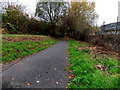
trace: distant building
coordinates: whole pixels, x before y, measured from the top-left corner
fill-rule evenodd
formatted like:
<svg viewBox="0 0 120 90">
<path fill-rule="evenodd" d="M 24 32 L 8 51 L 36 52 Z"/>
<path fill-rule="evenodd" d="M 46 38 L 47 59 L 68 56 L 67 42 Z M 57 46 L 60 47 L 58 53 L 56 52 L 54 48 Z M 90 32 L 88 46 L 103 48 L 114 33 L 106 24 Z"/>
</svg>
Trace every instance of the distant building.
<svg viewBox="0 0 120 90">
<path fill-rule="evenodd" d="M 118 20 L 120 23 L 120 0 L 118 3 Z"/>
<path fill-rule="evenodd" d="M 117 22 L 108 24 L 105 25 L 105 21 L 101 27 L 101 31 L 96 32 L 96 34 L 120 34 L 120 0 L 118 3 L 118 13 Z"/>
<path fill-rule="evenodd" d="M 117 23 L 112 23 L 104 25 L 101 26 L 101 31 L 102 29 L 103 33 L 114 34 L 118 34 L 119 33 L 120 35 L 120 22 L 115 22 Z"/>
</svg>

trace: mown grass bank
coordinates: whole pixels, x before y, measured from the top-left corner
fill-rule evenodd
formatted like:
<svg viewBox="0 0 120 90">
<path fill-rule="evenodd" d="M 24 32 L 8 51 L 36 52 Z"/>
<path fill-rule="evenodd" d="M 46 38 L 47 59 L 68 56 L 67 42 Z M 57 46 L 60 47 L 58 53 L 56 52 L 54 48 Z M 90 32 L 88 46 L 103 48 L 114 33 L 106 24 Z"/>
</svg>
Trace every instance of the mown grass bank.
<svg viewBox="0 0 120 90">
<path fill-rule="evenodd" d="M 2 50 L 2 63 L 4 63 L 15 60 L 15 59 L 22 58 L 25 56 L 30 55 L 34 53 L 38 52 L 49 47 L 54 44 L 58 42 L 58 40 L 54 38 L 45 36 L 41 36 L 37 35 L 38 36 L 34 35 L 3 35 Z"/>
<path fill-rule="evenodd" d="M 70 43 L 68 51 L 69 51 L 70 57 L 70 67 L 69 67 L 72 71 L 71 75 L 72 74 L 74 74 L 75 77 L 72 79 L 68 87 L 71 88 L 120 88 L 120 82 L 119 84 L 120 74 L 119 75 L 120 71 L 118 64 L 118 60 L 114 58 L 105 57 L 103 58 L 100 56 L 99 56 L 96 58 L 94 58 L 94 56 L 91 52 L 91 50 L 87 49 L 83 49 L 80 47 L 87 46 L 93 46 L 90 44 L 82 43 L 72 40 L 68 43 Z"/>
</svg>

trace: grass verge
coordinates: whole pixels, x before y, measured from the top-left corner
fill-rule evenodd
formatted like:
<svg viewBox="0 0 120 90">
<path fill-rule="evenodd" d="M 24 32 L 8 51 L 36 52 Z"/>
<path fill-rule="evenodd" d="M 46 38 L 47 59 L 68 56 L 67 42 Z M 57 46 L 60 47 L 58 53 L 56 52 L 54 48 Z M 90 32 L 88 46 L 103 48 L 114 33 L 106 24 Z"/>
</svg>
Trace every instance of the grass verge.
<svg viewBox="0 0 120 90">
<path fill-rule="evenodd" d="M 120 81 L 119 83 L 120 75 L 120 69 L 118 67 L 118 60 L 113 58 L 110 58 L 106 57 L 103 59 L 100 57 L 98 57 L 98 59 L 93 58 L 94 56 L 90 51 L 89 49 L 78 49 L 82 46 L 90 45 L 91 44 L 80 43 L 76 41 L 72 40 L 70 42 L 70 46 L 68 50 L 70 55 L 70 67 L 69 67 L 72 71 L 72 75 L 74 74 L 75 77 L 73 78 L 68 86 L 68 88 L 120 88 Z"/>
<path fill-rule="evenodd" d="M 44 37 L 42 35 L 42 37 L 40 36 L 41 39 L 39 40 L 32 40 L 31 39 L 33 36 L 34 38 L 35 39 L 36 39 L 36 36 L 34 37 L 34 35 L 32 36 L 32 35 L 29 36 L 31 37 L 25 40 L 21 41 L 17 40 L 16 42 L 10 42 L 9 39 L 12 41 L 11 39 L 13 39 L 14 41 L 15 38 L 18 39 L 22 38 L 23 35 L 17 35 L 19 36 L 15 35 L 14 34 L 13 37 L 12 36 L 12 35 L 5 35 L 5 37 L 7 37 L 7 40 L 9 41 L 7 41 L 3 39 L 2 48 L 2 63 L 6 63 L 7 62 L 12 61 L 18 58 L 23 58 L 25 56 L 30 55 L 34 53 L 38 52 L 49 47 L 54 44 L 57 43 L 58 40 L 54 39 L 56 38 L 46 37 L 48 36 Z M 12 38 L 10 38 L 8 37 L 10 36 L 12 37 Z M 4 37 L 4 35 L 2 36 Z M 27 35 L 26 37 L 28 37 Z M 37 38 L 38 39 L 40 37 Z M 24 36 L 25 38 L 25 35 Z"/>
</svg>

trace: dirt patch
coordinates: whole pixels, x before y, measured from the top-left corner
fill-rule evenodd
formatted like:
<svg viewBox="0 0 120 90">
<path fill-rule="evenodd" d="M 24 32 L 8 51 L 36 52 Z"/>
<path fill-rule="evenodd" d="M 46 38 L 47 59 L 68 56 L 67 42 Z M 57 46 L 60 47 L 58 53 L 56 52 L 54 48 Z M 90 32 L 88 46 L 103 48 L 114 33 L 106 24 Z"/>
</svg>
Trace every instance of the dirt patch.
<svg viewBox="0 0 120 90">
<path fill-rule="evenodd" d="M 93 58 L 97 58 L 97 56 L 108 57 L 112 57 L 119 58 L 119 52 L 114 51 L 103 47 L 102 46 L 94 45 L 82 45 L 84 46 L 79 46 L 79 50 L 83 49 L 87 49 L 91 51 L 90 53 L 94 54 L 95 57 Z M 86 42 L 81 42 L 84 43 L 88 43 Z"/>
<path fill-rule="evenodd" d="M 44 38 L 43 37 L 37 36 L 22 36 L 18 37 L 2 37 L 3 41 L 6 42 L 14 42 L 27 41 L 40 41 Z"/>
<path fill-rule="evenodd" d="M 115 35 L 109 34 L 111 35 L 91 35 L 85 40 L 88 42 L 93 43 L 97 45 L 104 46 L 106 48 L 114 50 L 120 52 L 120 35 L 118 34 L 119 35 Z"/>
</svg>

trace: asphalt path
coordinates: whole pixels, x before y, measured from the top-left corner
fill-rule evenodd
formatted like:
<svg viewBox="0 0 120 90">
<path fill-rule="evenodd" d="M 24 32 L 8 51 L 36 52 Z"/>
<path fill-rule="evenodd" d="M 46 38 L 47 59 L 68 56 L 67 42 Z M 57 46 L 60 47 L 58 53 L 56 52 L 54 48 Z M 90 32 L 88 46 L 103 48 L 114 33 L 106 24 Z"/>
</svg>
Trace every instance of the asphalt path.
<svg viewBox="0 0 120 90">
<path fill-rule="evenodd" d="M 63 40 L 42 51 L 32 55 L 19 61 L 19 62 L 10 67 L 2 73 L 2 87 L 5 88 L 66 88 L 68 81 L 67 74 L 68 76 L 68 71 L 65 70 L 66 66 L 67 68 L 68 60 L 68 56 L 67 52 L 68 46 L 68 42 Z"/>
</svg>

